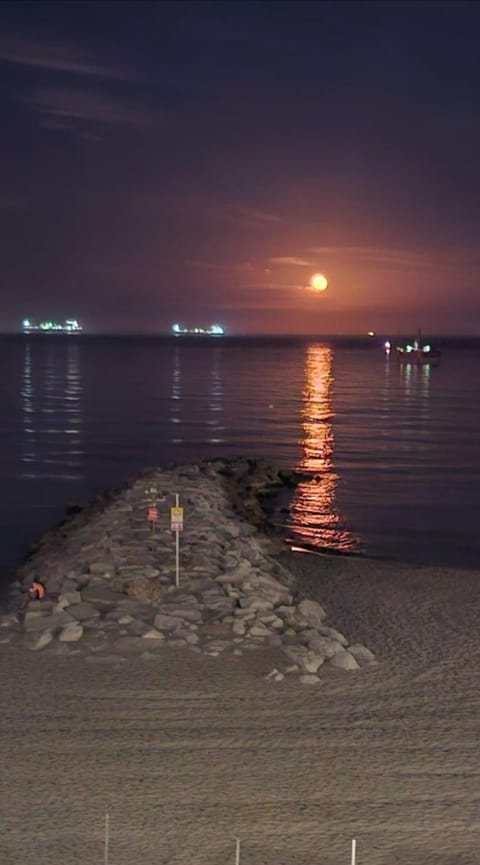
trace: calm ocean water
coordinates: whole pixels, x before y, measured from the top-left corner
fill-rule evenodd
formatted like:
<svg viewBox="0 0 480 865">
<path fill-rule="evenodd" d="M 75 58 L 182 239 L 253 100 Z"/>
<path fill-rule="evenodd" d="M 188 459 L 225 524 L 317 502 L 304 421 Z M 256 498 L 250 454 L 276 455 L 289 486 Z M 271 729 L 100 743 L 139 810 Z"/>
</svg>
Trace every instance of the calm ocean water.
<svg viewBox="0 0 480 865">
<path fill-rule="evenodd" d="M 480 410 L 479 406 L 480 348 L 445 347 L 439 368 L 401 369 L 394 358 L 386 359 L 379 345 L 305 339 L 226 339 L 195 342 L 169 339 L 68 337 L 0 338 L 1 385 L 0 462 L 0 568 L 16 565 L 31 542 L 62 516 L 66 502 L 84 501 L 108 487 L 120 483 L 145 466 L 212 455 L 243 455 L 267 457 L 286 466 L 303 467 L 312 477 L 298 488 L 290 534 L 320 545 L 421 562 L 472 566 L 480 563 Z"/>
</svg>

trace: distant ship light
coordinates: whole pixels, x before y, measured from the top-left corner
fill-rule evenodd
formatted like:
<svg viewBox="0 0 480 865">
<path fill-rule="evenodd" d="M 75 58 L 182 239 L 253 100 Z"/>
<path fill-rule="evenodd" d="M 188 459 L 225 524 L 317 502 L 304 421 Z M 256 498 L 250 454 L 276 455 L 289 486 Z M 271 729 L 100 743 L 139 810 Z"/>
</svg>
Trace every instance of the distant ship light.
<svg viewBox="0 0 480 865">
<path fill-rule="evenodd" d="M 220 336 L 224 335 L 224 328 L 217 324 L 212 324 L 206 328 L 197 326 L 190 328 L 188 328 L 181 324 L 176 323 L 170 328 L 175 335 L 197 335 Z"/>
</svg>

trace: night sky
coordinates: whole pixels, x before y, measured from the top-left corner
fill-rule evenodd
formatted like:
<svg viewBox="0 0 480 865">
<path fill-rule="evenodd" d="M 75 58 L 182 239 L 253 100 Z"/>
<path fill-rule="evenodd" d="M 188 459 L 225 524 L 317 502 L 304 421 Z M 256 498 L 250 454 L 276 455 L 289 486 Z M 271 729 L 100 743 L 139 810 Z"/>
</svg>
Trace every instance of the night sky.
<svg viewBox="0 0 480 865">
<path fill-rule="evenodd" d="M 317 333 L 414 332 L 420 324 L 427 332 L 480 334 L 480 5 L 476 3 L 373 3 L 259 2 L 65 2 L 3 3 L 0 7 L 0 53 L 1 145 L 0 228 L 1 262 L 0 331 L 15 331 L 23 317 L 78 317 L 91 332 L 163 332 L 176 320 L 189 326 L 219 321 L 231 333 Z M 328 276 L 329 289 L 318 295 L 305 288 L 315 271 Z"/>
</svg>

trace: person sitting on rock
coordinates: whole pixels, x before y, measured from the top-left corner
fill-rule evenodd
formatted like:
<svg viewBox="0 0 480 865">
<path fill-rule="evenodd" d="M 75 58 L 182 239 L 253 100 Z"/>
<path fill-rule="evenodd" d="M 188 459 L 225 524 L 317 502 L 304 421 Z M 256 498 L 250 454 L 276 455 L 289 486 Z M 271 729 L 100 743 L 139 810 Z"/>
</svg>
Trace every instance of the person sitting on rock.
<svg viewBox="0 0 480 865">
<path fill-rule="evenodd" d="M 29 599 L 40 600 L 45 598 L 46 592 L 44 585 L 40 581 L 34 580 L 28 592 Z"/>
</svg>

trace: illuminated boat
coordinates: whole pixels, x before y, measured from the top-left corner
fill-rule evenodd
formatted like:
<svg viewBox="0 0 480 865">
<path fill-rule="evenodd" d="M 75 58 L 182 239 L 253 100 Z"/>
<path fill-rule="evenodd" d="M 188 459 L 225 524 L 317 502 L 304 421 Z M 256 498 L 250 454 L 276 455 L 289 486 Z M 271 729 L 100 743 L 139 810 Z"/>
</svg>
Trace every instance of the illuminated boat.
<svg viewBox="0 0 480 865">
<path fill-rule="evenodd" d="M 48 334 L 62 333 L 65 334 L 77 334 L 83 332 L 83 327 L 77 319 L 67 319 L 62 322 L 51 320 L 40 321 L 37 325 L 32 319 L 26 318 L 22 320 L 22 329 L 24 334 L 37 334 L 35 333 Z"/>
<path fill-rule="evenodd" d="M 432 365 L 439 362 L 441 354 L 439 350 L 433 348 L 428 344 L 422 344 L 421 332 L 419 329 L 417 338 L 413 342 L 413 344 L 408 344 L 403 347 L 396 346 L 397 356 L 400 362 L 404 364 L 421 365 L 428 364 Z"/>
<path fill-rule="evenodd" d="M 181 324 L 175 323 L 171 327 L 172 333 L 176 336 L 189 336 L 193 335 L 198 336 L 223 336 L 225 332 L 223 327 L 217 324 L 212 324 L 207 327 L 198 327 L 188 328 Z"/>
</svg>

